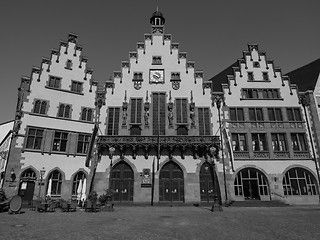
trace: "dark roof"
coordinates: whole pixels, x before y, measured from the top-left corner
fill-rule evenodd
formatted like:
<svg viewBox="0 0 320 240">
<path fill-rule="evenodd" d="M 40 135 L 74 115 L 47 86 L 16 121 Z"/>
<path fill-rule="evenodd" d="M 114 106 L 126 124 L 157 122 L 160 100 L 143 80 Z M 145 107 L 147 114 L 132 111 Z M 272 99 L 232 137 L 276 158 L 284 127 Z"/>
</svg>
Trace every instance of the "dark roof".
<svg viewBox="0 0 320 240">
<path fill-rule="evenodd" d="M 313 91 L 316 85 L 317 81 L 319 77 L 320 69 L 320 58 L 308 64 L 290 72 L 286 74 L 285 75 L 289 76 L 291 83 L 297 84 L 298 86 L 299 91 L 304 91 L 311 90 Z"/>
<path fill-rule="evenodd" d="M 222 89 L 221 84 L 224 83 L 228 83 L 228 80 L 227 75 L 232 75 L 234 74 L 233 67 L 238 67 L 238 61 L 237 61 L 230 66 L 218 74 L 209 79 L 208 81 L 212 81 L 212 91 L 215 92 L 222 92 Z"/>
</svg>

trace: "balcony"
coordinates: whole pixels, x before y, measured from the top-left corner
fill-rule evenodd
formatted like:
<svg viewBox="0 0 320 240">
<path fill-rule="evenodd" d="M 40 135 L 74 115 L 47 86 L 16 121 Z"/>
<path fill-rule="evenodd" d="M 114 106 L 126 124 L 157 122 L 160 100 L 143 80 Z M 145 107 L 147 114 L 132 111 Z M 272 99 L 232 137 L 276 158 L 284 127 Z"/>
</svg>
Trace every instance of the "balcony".
<svg viewBox="0 0 320 240">
<path fill-rule="evenodd" d="M 138 150 L 143 151 L 146 159 L 147 159 L 152 149 L 156 152 L 161 151 L 165 149 L 171 159 L 174 151 L 179 150 L 183 160 L 187 149 L 191 150 L 194 158 L 198 158 L 198 156 L 206 156 L 211 155 L 210 148 L 213 147 L 217 150 L 215 154 L 217 154 L 219 147 L 219 143 L 220 141 L 218 136 L 99 136 L 97 144 L 98 148 L 101 153 L 109 155 L 111 158 L 113 153 L 109 150 L 112 148 L 115 153 L 123 157 L 125 151 L 130 149 L 135 160 Z"/>
</svg>

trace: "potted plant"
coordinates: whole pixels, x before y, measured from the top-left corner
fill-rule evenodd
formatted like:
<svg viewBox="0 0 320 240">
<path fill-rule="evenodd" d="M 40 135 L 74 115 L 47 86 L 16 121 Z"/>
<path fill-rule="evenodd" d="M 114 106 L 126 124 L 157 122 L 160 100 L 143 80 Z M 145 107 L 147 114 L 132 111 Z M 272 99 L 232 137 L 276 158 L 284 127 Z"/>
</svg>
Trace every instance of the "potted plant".
<svg viewBox="0 0 320 240">
<path fill-rule="evenodd" d="M 113 204 L 112 202 L 113 190 L 109 189 L 105 189 L 106 193 L 102 195 L 99 197 L 99 201 L 103 207 L 102 209 L 105 211 L 113 211 Z"/>
</svg>

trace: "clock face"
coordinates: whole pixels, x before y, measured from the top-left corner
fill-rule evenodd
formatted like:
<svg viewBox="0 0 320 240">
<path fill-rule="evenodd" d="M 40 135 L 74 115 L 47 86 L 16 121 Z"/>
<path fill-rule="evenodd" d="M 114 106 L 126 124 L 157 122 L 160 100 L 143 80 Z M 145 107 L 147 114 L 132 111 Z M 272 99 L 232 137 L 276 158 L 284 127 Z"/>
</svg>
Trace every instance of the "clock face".
<svg viewBox="0 0 320 240">
<path fill-rule="evenodd" d="M 164 70 L 150 70 L 150 83 L 164 83 Z"/>
</svg>

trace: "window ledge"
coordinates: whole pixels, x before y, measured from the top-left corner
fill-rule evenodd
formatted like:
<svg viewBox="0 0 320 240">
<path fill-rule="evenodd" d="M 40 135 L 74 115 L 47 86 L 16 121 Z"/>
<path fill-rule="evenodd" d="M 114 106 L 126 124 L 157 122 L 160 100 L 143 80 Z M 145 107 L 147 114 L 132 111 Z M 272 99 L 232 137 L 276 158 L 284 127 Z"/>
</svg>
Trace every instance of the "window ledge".
<svg viewBox="0 0 320 240">
<path fill-rule="evenodd" d="M 70 93 L 78 95 L 84 95 L 84 93 L 73 92 L 73 91 L 63 89 L 57 88 L 46 86 L 44 87 L 48 89 L 64 92 L 69 93 Z"/>
<path fill-rule="evenodd" d="M 282 101 L 285 99 L 282 98 L 240 98 L 240 101 L 245 100 L 277 100 L 280 101 L 278 100 Z"/>
<path fill-rule="evenodd" d="M 271 82 L 271 80 L 247 80 L 247 82 Z"/>
</svg>

